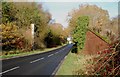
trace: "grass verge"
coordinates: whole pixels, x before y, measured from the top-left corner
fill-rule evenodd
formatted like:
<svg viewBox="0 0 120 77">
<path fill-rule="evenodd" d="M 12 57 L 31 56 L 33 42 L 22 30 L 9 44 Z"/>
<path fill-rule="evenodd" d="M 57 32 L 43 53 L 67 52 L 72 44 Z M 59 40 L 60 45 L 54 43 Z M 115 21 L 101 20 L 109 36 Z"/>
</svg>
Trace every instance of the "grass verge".
<svg viewBox="0 0 120 77">
<path fill-rule="evenodd" d="M 58 49 L 59 48 L 63 46 L 60 46 L 52 48 L 47 48 L 43 50 L 37 50 L 26 52 L 20 52 L 19 50 L 13 51 L 8 51 L 11 53 L 6 55 L 4 53 L 4 56 L 1 52 L 0 59 L 0 60 L 5 59 L 7 59 L 11 58 L 24 56 L 36 54 L 47 52 L 51 51 L 52 50 Z M 67 44 L 63 45 L 64 46 Z M 16 52 L 15 54 L 13 53 Z M 11 54 L 12 53 L 14 54 Z"/>
<path fill-rule="evenodd" d="M 76 55 L 70 52 L 67 57 L 64 61 L 60 68 L 59 69 L 56 75 L 72 75 L 72 71 L 73 71 L 75 63 L 74 65 L 74 60 L 75 62 L 77 58 Z"/>
<path fill-rule="evenodd" d="M 67 57 L 64 61 L 63 63 L 57 72 L 56 75 L 77 75 L 75 76 L 79 75 L 83 75 L 86 69 L 85 65 L 89 63 L 86 61 L 86 60 L 91 58 L 92 56 L 85 55 L 81 54 L 77 55 L 79 54 L 75 54 L 70 52 Z M 88 62 L 91 63 L 93 62 Z"/>
<path fill-rule="evenodd" d="M 103 53 L 94 55 L 86 55 L 82 54 L 76 55 L 78 54 L 69 53 L 69 54 L 65 60 L 64 61 L 57 73 L 56 75 L 59 77 L 59 76 L 64 75 L 71 75 L 71 77 L 75 77 L 86 76 L 92 75 L 99 76 L 97 75 L 104 76 L 108 76 L 108 77 L 112 75 L 112 76 L 116 76 L 120 75 L 120 68 L 119 61 L 120 63 L 120 58 L 119 54 L 120 54 L 118 51 L 114 52 L 116 51 L 112 51 L 109 53 L 105 53 L 107 54 Z"/>
</svg>

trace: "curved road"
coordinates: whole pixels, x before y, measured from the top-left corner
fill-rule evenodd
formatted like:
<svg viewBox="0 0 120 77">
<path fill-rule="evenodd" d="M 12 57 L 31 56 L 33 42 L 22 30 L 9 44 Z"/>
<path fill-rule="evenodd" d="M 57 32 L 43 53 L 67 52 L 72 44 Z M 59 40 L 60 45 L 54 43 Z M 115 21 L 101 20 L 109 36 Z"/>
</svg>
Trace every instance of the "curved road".
<svg viewBox="0 0 120 77">
<path fill-rule="evenodd" d="M 39 54 L 38 54 L 27 56 L 16 58 L 5 60 L 2 61 L 2 72 L 0 74 L 1 75 L 4 77 L 4 76 L 8 76 L 7 77 L 11 75 L 19 75 L 17 76 L 24 75 L 26 77 L 26 76 L 30 76 L 37 77 L 35 76 L 41 77 L 45 77 L 43 76 L 47 77 L 54 76 L 56 73 L 58 69 L 61 62 L 69 52 L 73 45 L 74 44 L 69 44 L 67 45 L 62 47 L 58 49 L 52 51 Z"/>
</svg>

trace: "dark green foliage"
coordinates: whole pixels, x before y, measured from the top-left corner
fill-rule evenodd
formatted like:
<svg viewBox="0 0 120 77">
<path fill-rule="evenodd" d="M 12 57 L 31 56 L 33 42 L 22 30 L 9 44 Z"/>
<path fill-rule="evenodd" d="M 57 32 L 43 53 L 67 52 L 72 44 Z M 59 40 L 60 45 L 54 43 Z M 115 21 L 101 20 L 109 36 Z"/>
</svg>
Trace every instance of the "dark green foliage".
<svg viewBox="0 0 120 77">
<path fill-rule="evenodd" d="M 87 29 L 88 23 L 89 25 L 89 20 L 88 16 L 82 16 L 78 18 L 76 22 L 76 27 L 73 32 L 73 41 L 76 42 L 77 42 L 77 44 L 78 50 L 79 50 L 83 49 L 86 35 Z"/>
<path fill-rule="evenodd" d="M 2 23 L 12 22 L 16 20 L 15 14 L 16 16 L 16 10 L 14 9 L 16 9 L 13 3 L 11 2 L 2 2 Z"/>
<path fill-rule="evenodd" d="M 46 43 L 46 45 L 49 49 L 51 47 L 55 47 L 62 44 L 61 42 L 62 42 L 60 37 L 59 36 L 55 36 L 51 31 L 52 30 L 50 30 L 47 35 L 45 39 L 44 40 Z"/>
<path fill-rule="evenodd" d="M 71 50 L 72 53 L 77 53 L 78 51 L 77 47 L 77 43 L 76 41 Z"/>
</svg>

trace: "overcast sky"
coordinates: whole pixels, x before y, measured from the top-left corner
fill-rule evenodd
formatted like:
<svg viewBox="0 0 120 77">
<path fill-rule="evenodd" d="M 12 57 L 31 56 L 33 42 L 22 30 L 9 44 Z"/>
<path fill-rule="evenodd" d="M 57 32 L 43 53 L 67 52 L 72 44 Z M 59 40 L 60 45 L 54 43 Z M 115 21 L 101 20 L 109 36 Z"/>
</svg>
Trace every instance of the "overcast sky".
<svg viewBox="0 0 120 77">
<path fill-rule="evenodd" d="M 68 13 L 74 9 L 76 9 L 80 6 L 78 5 L 84 4 L 97 5 L 97 6 L 103 8 L 101 9 L 107 10 L 110 16 L 110 18 L 116 17 L 118 14 L 118 3 L 116 2 L 43 2 L 42 5 L 43 3 L 43 7 L 46 11 L 47 10 L 52 14 L 52 18 L 56 20 L 55 21 L 58 23 L 60 23 L 65 27 L 69 26 L 68 25 L 67 21 L 67 17 Z"/>
</svg>

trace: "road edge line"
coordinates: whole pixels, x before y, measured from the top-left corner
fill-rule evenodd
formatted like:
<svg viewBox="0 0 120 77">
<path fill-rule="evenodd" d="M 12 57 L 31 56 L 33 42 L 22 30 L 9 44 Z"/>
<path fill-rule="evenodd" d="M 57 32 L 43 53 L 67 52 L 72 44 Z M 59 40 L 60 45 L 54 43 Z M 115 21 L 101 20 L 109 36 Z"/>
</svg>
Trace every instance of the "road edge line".
<svg viewBox="0 0 120 77">
<path fill-rule="evenodd" d="M 69 55 L 66 55 L 61 61 L 57 67 L 52 74 L 52 76 L 56 77 L 55 76 L 58 70 L 63 63 L 64 61 L 67 57 Z M 67 53 L 69 54 L 71 52 Z"/>
</svg>

